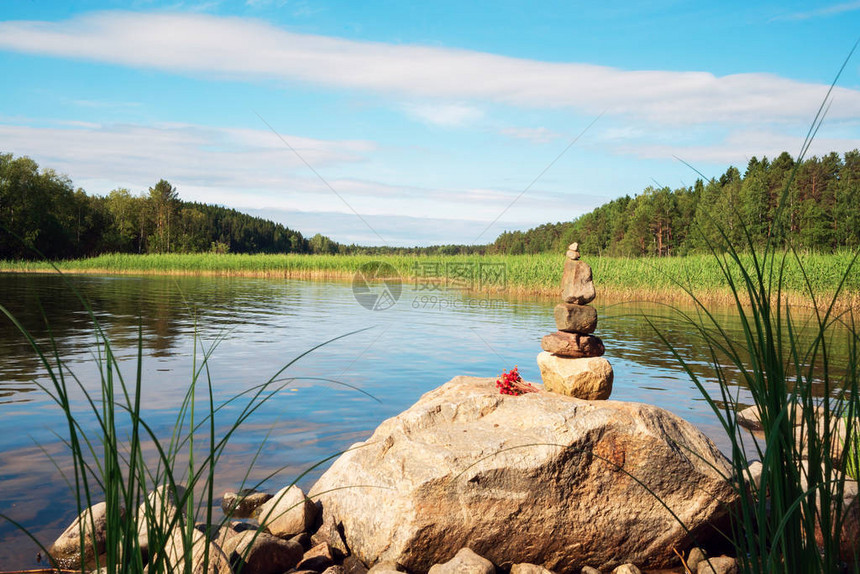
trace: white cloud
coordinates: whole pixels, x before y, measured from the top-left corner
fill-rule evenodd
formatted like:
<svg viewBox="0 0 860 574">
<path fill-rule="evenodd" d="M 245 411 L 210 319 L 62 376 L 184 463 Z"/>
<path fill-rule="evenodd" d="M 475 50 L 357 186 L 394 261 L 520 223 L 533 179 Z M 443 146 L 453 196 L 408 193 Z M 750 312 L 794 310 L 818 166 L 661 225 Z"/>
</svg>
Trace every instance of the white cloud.
<svg viewBox="0 0 860 574">
<path fill-rule="evenodd" d="M 828 6 L 814 10 L 802 12 L 797 12 L 775 17 L 772 19 L 773 21 L 784 20 L 806 20 L 815 18 L 833 16 L 839 14 L 860 10 L 860 1 L 852 1 Z"/>
<path fill-rule="evenodd" d="M 619 146 L 618 152 L 651 159 L 666 159 L 674 156 L 691 163 L 703 162 L 744 166 L 752 155 L 759 157 L 766 156 L 772 158 L 777 156 L 784 151 L 788 151 L 794 158 L 798 155 L 803 144 L 803 137 L 791 136 L 770 131 L 743 131 L 730 134 L 721 141 L 706 145 L 680 145 L 646 144 L 626 146 Z M 860 138 L 819 137 L 813 140 L 807 156 L 828 154 L 833 151 L 841 150 L 845 151 L 860 148 Z"/>
<path fill-rule="evenodd" d="M 459 49 L 379 43 L 293 33 L 256 20 L 198 14 L 105 12 L 90 14 L 62 22 L 11 21 L 0 23 L 0 49 L 104 62 L 190 74 L 239 79 L 270 78 L 341 88 L 366 90 L 390 96 L 451 101 L 479 100 L 535 108 L 567 107 L 594 114 L 604 111 L 671 124 L 765 122 L 811 119 L 825 95 L 828 87 L 756 72 L 718 77 L 706 72 L 632 71 L 580 63 L 555 63 L 508 57 Z M 860 117 L 860 91 L 837 87 L 830 119 Z"/>
<path fill-rule="evenodd" d="M 526 128 L 508 127 L 500 130 L 501 134 L 520 139 L 525 139 L 535 143 L 548 143 L 562 136 L 560 134 L 544 127 L 532 128 Z"/>
<path fill-rule="evenodd" d="M 449 127 L 460 127 L 474 123 L 483 117 L 483 111 L 476 107 L 460 103 L 424 103 L 420 104 L 410 103 L 402 106 L 408 115 L 428 124 Z"/>
</svg>

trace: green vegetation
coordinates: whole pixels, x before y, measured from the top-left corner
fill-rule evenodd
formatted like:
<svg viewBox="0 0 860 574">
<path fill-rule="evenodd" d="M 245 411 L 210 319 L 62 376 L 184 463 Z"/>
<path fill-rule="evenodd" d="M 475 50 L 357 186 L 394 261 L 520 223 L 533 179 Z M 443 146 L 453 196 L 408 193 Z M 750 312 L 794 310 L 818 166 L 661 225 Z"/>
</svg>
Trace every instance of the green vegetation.
<svg viewBox="0 0 860 574">
<path fill-rule="evenodd" d="M 722 176 L 705 183 L 698 179 L 693 186 L 676 189 L 649 187 L 636 197 L 625 196 L 603 205 L 571 222 L 543 225 L 525 232 L 506 232 L 499 236 L 489 250 L 493 253 L 538 253 L 546 251 L 562 252 L 570 242 L 579 241 L 584 255 L 637 256 L 668 256 L 707 252 L 709 243 L 722 241 L 721 230 L 730 244 L 748 250 L 745 232 L 749 234 L 752 247 L 761 248 L 770 240 L 777 246 L 793 245 L 797 250 L 827 251 L 860 246 L 860 152 L 856 149 L 841 155 L 834 153 L 797 162 L 785 151 L 774 160 L 751 158 L 743 175 L 732 166 Z M 786 206 L 781 210 L 780 203 L 784 189 Z"/>
<path fill-rule="evenodd" d="M 381 259 L 393 266 L 407 282 L 431 275 L 445 280 L 446 268 L 467 266 L 475 276 L 473 286 L 480 291 L 479 265 L 503 265 L 506 273 L 505 290 L 513 294 L 557 294 L 563 254 L 514 255 L 389 256 L 353 255 L 264 255 L 216 254 L 208 253 L 147 255 L 115 254 L 80 260 L 57 262 L 58 268 L 67 272 L 171 274 L 199 274 L 306 278 L 321 277 L 349 279 L 362 264 Z M 730 292 L 718 262 L 711 255 L 692 255 L 675 258 L 630 258 L 592 257 L 587 259 L 592 268 L 599 293 L 614 298 L 669 298 L 686 297 L 682 286 L 693 288 L 700 296 L 730 300 Z M 845 251 L 833 254 L 804 254 L 786 263 L 783 290 L 790 294 L 802 294 L 806 288 L 803 270 L 818 293 L 834 293 L 848 268 L 852 255 Z M 43 262 L 0 261 L 1 271 L 53 271 L 51 264 Z M 856 298 L 860 292 L 860 273 L 854 271 L 845 278 L 845 298 Z M 740 260 L 751 265 L 752 254 L 740 254 Z M 496 282 L 486 287 L 497 291 L 500 285 Z"/>
<path fill-rule="evenodd" d="M 87 195 L 82 189 L 74 189 L 71 181 L 49 169 L 40 170 L 35 161 L 25 157 L 13 158 L 12 154 L 0 154 L 0 258 L 40 259 L 33 247 L 50 260 L 84 257 L 113 252 L 127 253 L 224 252 L 246 253 L 331 252 L 333 243 L 322 235 L 306 240 L 300 233 L 278 224 L 222 207 L 181 201 L 174 186 L 162 179 L 144 194 L 136 197 L 128 189 L 116 189 L 105 197 Z"/>
</svg>

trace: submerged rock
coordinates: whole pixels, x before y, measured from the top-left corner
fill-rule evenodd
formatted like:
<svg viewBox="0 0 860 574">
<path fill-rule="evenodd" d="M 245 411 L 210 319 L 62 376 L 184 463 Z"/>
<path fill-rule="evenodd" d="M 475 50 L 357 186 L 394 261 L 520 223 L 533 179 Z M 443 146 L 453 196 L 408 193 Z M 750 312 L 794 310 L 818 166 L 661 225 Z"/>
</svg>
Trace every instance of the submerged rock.
<svg viewBox="0 0 860 574">
<path fill-rule="evenodd" d="M 612 401 L 590 402 L 540 391 L 516 397 L 499 395 L 493 379 L 458 377 L 425 395 L 407 411 L 382 423 L 367 442 L 356 444 L 333 464 L 309 492 L 322 503 L 324 532 L 341 531 L 353 554 L 369 565 L 393 559 L 410 571 L 421 572 L 449 559 L 465 545 L 494 563 L 526 562 L 557 571 L 574 571 L 588 564 L 606 570 L 629 561 L 649 567 L 663 567 L 676 560 L 672 548 L 684 549 L 692 542 L 670 513 L 637 481 L 641 481 L 700 538 L 710 522 L 721 518 L 736 495 L 720 474 L 730 475 L 730 465 L 705 435 L 675 415 L 650 405 Z"/>
<path fill-rule="evenodd" d="M 58 538 L 49 549 L 49 553 L 56 566 L 65 569 L 78 569 L 82 566 L 81 543 L 81 535 L 83 534 L 84 549 L 83 564 L 90 564 L 98 556 L 104 553 L 106 542 L 107 516 L 107 506 L 105 502 L 101 502 L 85 510 L 78 517 Z"/>
</svg>

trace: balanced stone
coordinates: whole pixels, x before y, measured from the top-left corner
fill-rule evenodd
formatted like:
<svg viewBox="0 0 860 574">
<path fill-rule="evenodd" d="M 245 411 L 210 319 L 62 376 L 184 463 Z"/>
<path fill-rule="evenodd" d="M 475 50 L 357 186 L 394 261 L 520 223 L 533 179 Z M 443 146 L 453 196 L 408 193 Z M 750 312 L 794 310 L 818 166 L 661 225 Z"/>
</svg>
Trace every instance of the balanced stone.
<svg viewBox="0 0 860 574">
<path fill-rule="evenodd" d="M 584 334 L 558 331 L 542 337 L 541 346 L 543 350 L 558 355 L 565 357 L 579 358 L 588 357 L 598 357 L 604 355 L 605 349 L 601 339 L 595 336 Z"/>
<path fill-rule="evenodd" d="M 604 357 L 594 357 L 575 359 L 560 357 L 545 351 L 538 355 L 537 360 L 543 382 L 546 390 L 569 396 L 587 400 L 607 400 L 611 394 L 614 374 L 610 364 Z"/>
<path fill-rule="evenodd" d="M 577 260 L 565 259 L 564 269 L 561 286 L 562 286 L 562 300 L 566 303 L 582 305 L 589 303 L 594 299 L 596 295 L 594 285 L 592 281 L 592 271 L 590 266 L 581 260 Z"/>
<path fill-rule="evenodd" d="M 581 257 L 578 249 L 579 245 L 576 241 L 568 246 L 566 254 L 567 257 L 572 260 L 577 260 Z"/>
<path fill-rule="evenodd" d="M 562 303 L 556 306 L 554 310 L 554 314 L 556 325 L 559 331 L 572 332 L 586 334 L 591 333 L 596 329 L 597 323 L 597 313 L 595 308 L 591 306 Z"/>
</svg>

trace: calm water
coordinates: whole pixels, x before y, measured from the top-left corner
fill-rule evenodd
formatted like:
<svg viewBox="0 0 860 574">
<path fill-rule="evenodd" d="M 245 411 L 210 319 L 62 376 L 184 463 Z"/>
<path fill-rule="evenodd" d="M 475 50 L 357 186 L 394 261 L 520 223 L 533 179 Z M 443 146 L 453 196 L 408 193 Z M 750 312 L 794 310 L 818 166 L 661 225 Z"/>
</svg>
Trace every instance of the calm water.
<svg viewBox="0 0 860 574">
<path fill-rule="evenodd" d="M 467 300 L 451 292 L 442 293 L 444 309 L 406 285 L 398 304 L 384 311 L 370 311 L 357 303 L 350 283 L 232 278 L 191 278 L 70 276 L 69 280 L 89 301 L 110 338 L 128 381 L 134 380 L 139 328 L 144 353 L 142 401 L 146 420 L 167 438 L 191 378 L 194 351 L 218 343 L 208 363 L 216 404 L 272 376 L 291 359 L 324 341 L 361 329 L 368 329 L 333 342 L 304 357 L 283 374 L 297 380 L 269 401 L 236 436 L 219 465 L 217 491 L 237 488 L 263 439 L 269 436 L 249 476 L 253 482 L 281 468 L 282 472 L 265 486 L 276 490 L 316 462 L 367 437 L 381 421 L 406 409 L 424 393 L 457 375 L 495 376 L 517 364 L 526 380 L 540 381 L 535 359 L 541 336 L 554 330 L 553 301 L 477 297 Z M 0 511 L 27 525 L 47 546 L 75 516 L 73 497 L 47 455 L 65 470 L 69 461 L 55 433 L 64 436 L 65 423 L 58 408 L 37 385 L 50 383 L 24 338 L 4 316 L 0 321 Z M 673 411 L 698 426 L 725 450 L 726 445 L 706 404 L 641 316 L 657 309 L 628 305 L 598 305 L 599 331 L 616 374 L 613 399 L 651 403 Z M 99 388 L 94 329 L 84 307 L 58 277 L 0 274 L 0 301 L 46 346 L 52 337 L 67 366 L 91 393 Z M 0 570 L 35 566 L 36 547 L 7 523 L 0 521 Z M 666 323 L 671 338 L 687 353 L 695 352 L 692 336 Z M 237 414 L 229 409 L 217 420 L 222 428 Z M 308 487 L 322 471 L 316 470 L 299 482 Z M 372 395 L 376 400 L 351 388 L 320 380 L 334 379 Z M 71 393 L 77 408 L 83 408 L 81 391 Z M 49 321 L 50 333 L 41 317 L 40 307 Z"/>
</svg>

